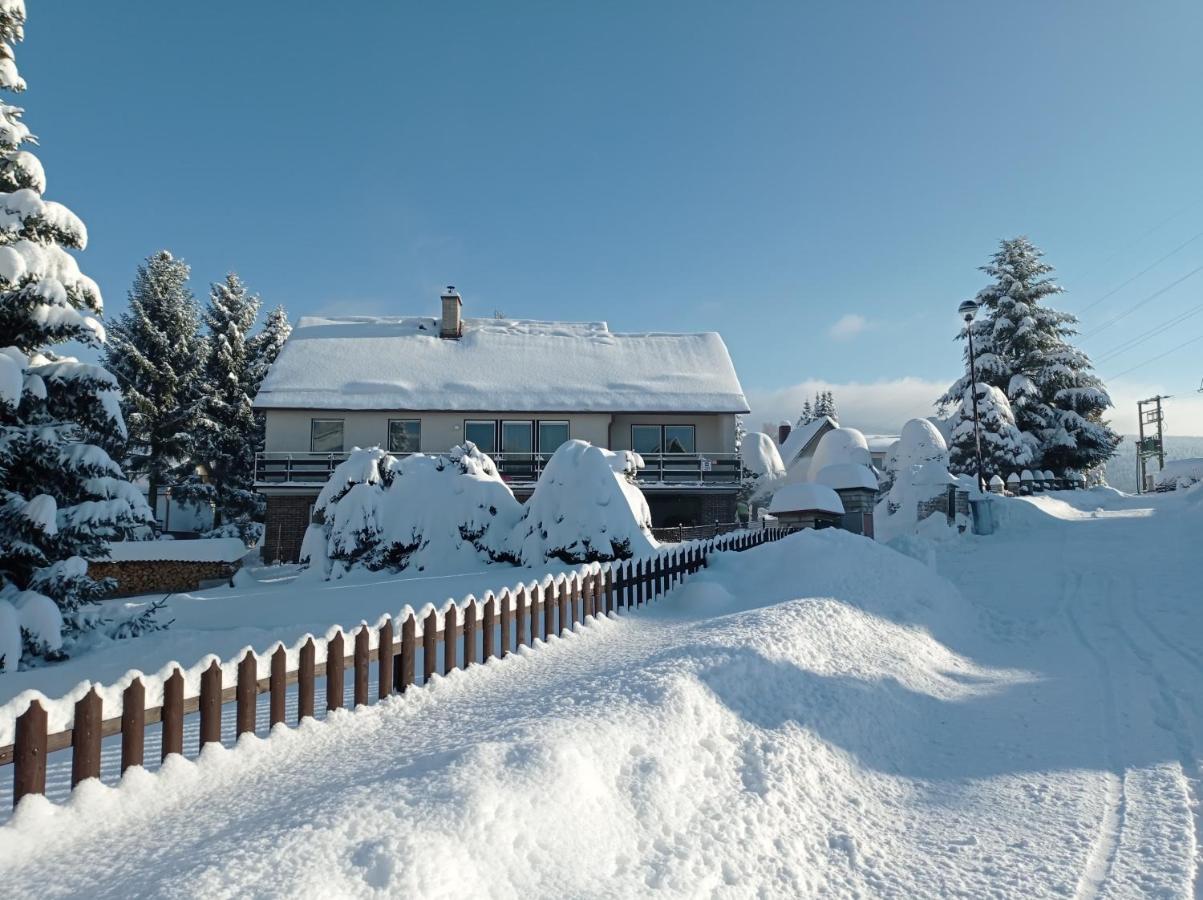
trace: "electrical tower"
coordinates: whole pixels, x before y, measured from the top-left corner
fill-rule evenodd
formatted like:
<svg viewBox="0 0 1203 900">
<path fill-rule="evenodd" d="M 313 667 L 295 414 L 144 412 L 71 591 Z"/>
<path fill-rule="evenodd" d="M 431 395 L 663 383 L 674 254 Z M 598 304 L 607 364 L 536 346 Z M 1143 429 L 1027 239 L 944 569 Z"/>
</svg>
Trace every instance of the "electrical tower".
<svg viewBox="0 0 1203 900">
<path fill-rule="evenodd" d="M 1158 395 L 1149 399 L 1138 401 L 1138 419 L 1139 435 L 1137 443 L 1137 493 L 1144 492 L 1146 483 L 1147 461 L 1155 457 L 1158 461 L 1159 471 L 1165 468 L 1162 400 L 1169 399 L 1169 395 Z"/>
</svg>

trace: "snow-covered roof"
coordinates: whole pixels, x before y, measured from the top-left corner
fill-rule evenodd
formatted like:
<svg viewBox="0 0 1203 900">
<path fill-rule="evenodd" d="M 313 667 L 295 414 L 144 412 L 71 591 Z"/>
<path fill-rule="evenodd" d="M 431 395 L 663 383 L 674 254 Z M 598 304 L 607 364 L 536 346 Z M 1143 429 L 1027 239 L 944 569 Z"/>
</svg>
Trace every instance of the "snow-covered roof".
<svg viewBox="0 0 1203 900">
<path fill-rule="evenodd" d="M 871 453 L 886 453 L 895 442 L 900 439 L 900 435 L 892 435 L 868 434 L 864 438 Z"/>
<path fill-rule="evenodd" d="M 461 339 L 440 339 L 438 319 L 414 317 L 302 317 L 266 377 L 254 402 L 257 408 L 282 408 L 566 412 L 749 412 L 749 408 L 725 345 L 719 334 L 613 333 L 604 322 L 574 323 L 501 319 L 464 319 Z"/>
<path fill-rule="evenodd" d="M 844 508 L 839 496 L 831 487 L 811 482 L 803 482 L 782 487 L 774 493 L 768 512 L 773 515 L 788 512 L 800 512 L 819 511 L 843 515 Z"/>
<path fill-rule="evenodd" d="M 126 541 L 108 543 L 109 554 L 107 558 L 96 558 L 100 562 L 163 561 L 215 562 L 232 562 L 240 559 L 248 553 L 246 545 L 238 538 L 216 538 L 212 539 L 182 540 Z"/>
<path fill-rule="evenodd" d="M 859 463 L 835 463 L 823 467 L 817 474 L 814 479 L 817 483 L 825 485 L 836 490 L 862 488 L 876 491 L 878 487 L 877 477 L 869 467 Z"/>
<path fill-rule="evenodd" d="M 1168 461 L 1163 469 L 1156 474 L 1155 483 L 1159 486 L 1172 484 L 1179 485 L 1184 485 L 1203 480 L 1203 458 L 1189 458 Z"/>
<path fill-rule="evenodd" d="M 789 468 L 798 457 L 825 429 L 838 427 L 837 423 L 829 417 L 822 416 L 796 428 L 792 429 L 780 448 L 780 456 L 785 467 Z"/>
</svg>

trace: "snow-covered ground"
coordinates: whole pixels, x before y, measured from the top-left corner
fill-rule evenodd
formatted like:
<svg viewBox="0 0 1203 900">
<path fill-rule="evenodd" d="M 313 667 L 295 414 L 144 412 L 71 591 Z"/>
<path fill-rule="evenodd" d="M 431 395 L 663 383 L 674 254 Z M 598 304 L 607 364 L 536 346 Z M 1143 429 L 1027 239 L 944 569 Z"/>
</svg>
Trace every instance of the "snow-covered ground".
<svg viewBox="0 0 1203 900">
<path fill-rule="evenodd" d="M 907 555 L 839 531 L 809 532 L 741 554 L 725 554 L 669 598 L 629 616 L 593 623 L 543 648 L 453 674 L 405 697 L 228 749 L 213 747 L 196 763 L 175 759 L 162 774 L 134 773 L 117 789 L 89 783 L 66 806 L 31 797 L 0 832 L 0 881 L 12 895 L 195 896 L 692 896 L 1197 896 L 1199 770 L 1203 760 L 1203 626 L 1198 549 L 1203 520 L 1203 490 L 1135 499 L 1104 490 L 1005 501 L 999 534 L 942 543 L 908 540 Z"/>
</svg>

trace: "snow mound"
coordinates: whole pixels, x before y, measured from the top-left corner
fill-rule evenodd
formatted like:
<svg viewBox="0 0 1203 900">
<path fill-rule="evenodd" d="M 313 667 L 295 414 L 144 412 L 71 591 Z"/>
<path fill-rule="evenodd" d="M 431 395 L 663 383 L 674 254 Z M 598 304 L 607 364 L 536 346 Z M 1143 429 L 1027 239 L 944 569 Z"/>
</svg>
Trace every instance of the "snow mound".
<svg viewBox="0 0 1203 900">
<path fill-rule="evenodd" d="M 499 474 L 492 460 L 468 441 L 444 455 L 413 454 L 399 459 L 377 448 L 355 450 L 335 470 L 314 506 L 320 521 L 307 530 L 301 557 L 322 574 L 339 576 L 352 566 L 399 571 L 410 568 L 433 575 L 469 571 L 488 561 L 512 561 L 505 542 L 521 514 L 521 507 Z"/>
<path fill-rule="evenodd" d="M 745 434 L 740 450 L 743 467 L 758 477 L 779 478 L 785 475 L 786 470 L 776 444 L 769 435 L 759 432 Z"/>
<path fill-rule="evenodd" d="M 825 485 L 836 490 L 845 489 L 860 488 L 876 491 L 878 487 L 878 480 L 870 467 L 859 463 L 834 463 L 820 469 L 814 479 L 816 483 Z"/>
<path fill-rule="evenodd" d="M 629 452 L 616 452 L 593 446 L 581 440 L 570 440 L 557 449 L 545 466 L 520 521 L 515 526 L 509 542 L 511 554 L 524 565 L 533 566 L 552 560 L 573 563 L 622 559 L 650 554 L 658 545 L 651 536 L 650 510 L 642 493 L 631 479 L 636 470 L 637 458 Z"/>
<path fill-rule="evenodd" d="M 804 482 L 785 486 L 775 492 L 768 510 L 770 514 L 789 512 L 820 511 L 843 515 L 845 511 L 839 496 L 831 487 L 813 482 Z"/>
<path fill-rule="evenodd" d="M 840 427 L 827 432 L 820 440 L 810 463 L 809 472 L 817 473 L 829 465 L 844 463 L 850 463 L 871 466 L 872 460 L 865 437 L 858 429 Z"/>
</svg>

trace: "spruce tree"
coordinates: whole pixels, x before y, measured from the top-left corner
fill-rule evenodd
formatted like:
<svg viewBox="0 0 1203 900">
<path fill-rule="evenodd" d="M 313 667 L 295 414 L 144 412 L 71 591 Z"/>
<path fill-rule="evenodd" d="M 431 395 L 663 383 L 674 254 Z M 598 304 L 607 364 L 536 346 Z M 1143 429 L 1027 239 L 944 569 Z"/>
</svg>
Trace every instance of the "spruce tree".
<svg viewBox="0 0 1203 900">
<path fill-rule="evenodd" d="M 1077 317 L 1051 308 L 1048 300 L 1064 290 L 1052 277 L 1054 268 L 1043 261 L 1043 253 L 1024 236 L 1005 240 L 982 271 L 994 280 L 976 296 L 982 308 L 972 325 L 977 363 L 976 380 L 1000 389 L 1011 403 L 1016 423 L 1033 452 L 1032 463 L 1041 469 L 1090 471 L 1101 467 L 1118 446 L 1119 438 L 1102 417 L 1112 403 L 1100 379 L 1095 376 L 1088 356 L 1068 341 L 1076 334 Z M 943 410 L 960 402 L 972 379 L 968 371 L 968 349 L 965 350 L 966 372 L 938 402 Z M 962 327 L 958 338 L 965 339 L 968 331 Z"/>
<path fill-rule="evenodd" d="M 977 385 L 977 404 L 984 478 L 988 481 L 995 473 L 1005 480 L 1010 473 L 1021 470 L 1031 464 L 1033 457 L 1032 446 L 1018 427 L 1010 404 L 1002 390 L 980 381 Z M 973 397 L 967 389 L 951 418 L 949 436 L 949 470 L 959 474 L 977 475 L 976 450 L 973 417 Z"/>
<path fill-rule="evenodd" d="M 122 407 L 129 430 L 129 444 L 124 458 L 127 471 L 147 477 L 149 504 L 155 509 L 160 489 L 187 479 L 203 411 L 205 389 L 202 371 L 207 354 L 200 334 L 198 307 L 187 285 L 190 268 L 164 249 L 139 266 L 129 297 L 129 309 L 119 317 L 112 328 L 103 363 L 116 374 L 124 390 Z"/>
<path fill-rule="evenodd" d="M 203 320 L 207 329 L 206 356 L 203 375 L 204 391 L 200 416 L 195 434 L 194 475 L 177 487 L 175 492 L 181 499 L 214 503 L 214 532 L 253 540 L 257 536 L 253 521 L 259 513 L 260 501 L 253 484 L 257 432 L 251 401 L 255 385 L 247 337 L 258 316 L 259 298 L 249 293 L 239 277 L 231 272 L 223 282 L 213 284 Z"/>
<path fill-rule="evenodd" d="M 140 492 L 128 482 L 107 451 L 120 445 L 127 431 L 120 409 L 117 380 L 106 369 L 54 353 L 54 346 L 71 341 L 98 348 L 105 339 L 100 291 L 64 248 L 83 250 L 88 239 L 84 224 L 64 206 L 41 198 L 46 183 L 41 164 L 23 145 L 33 140 L 18 107 L 0 103 L 0 206 L 5 213 L 0 231 L 0 334 L 5 345 L 0 348 L 0 607 L 0 623 L 11 629 L 17 622 L 18 634 L 0 634 L 0 671 L 15 669 L 14 646 L 24 655 L 61 656 L 72 638 L 101 621 L 96 601 L 111 591 L 112 582 L 89 578 L 85 559 L 105 557 L 107 541 L 130 536 L 153 520 Z M 14 64 L 12 44 L 23 38 L 24 12 L 22 3 L 0 3 L 0 88 L 19 93 L 25 86 Z"/>
<path fill-rule="evenodd" d="M 251 388 L 248 392 L 253 400 L 269 370 L 292 332 L 285 307 L 279 305 L 269 312 L 262 329 L 250 339 L 248 347 L 250 358 Z M 261 412 L 255 412 L 256 429 L 254 446 L 256 451 L 262 451 L 265 443 L 265 429 L 266 415 Z"/>
<path fill-rule="evenodd" d="M 801 427 L 806 425 L 813 421 L 815 417 L 812 408 L 810 400 L 804 401 L 804 405 L 796 427 Z"/>
</svg>

